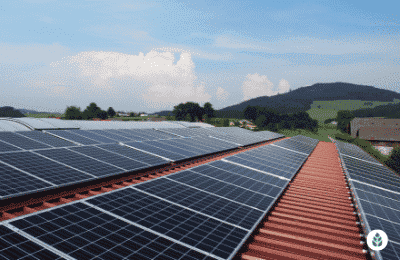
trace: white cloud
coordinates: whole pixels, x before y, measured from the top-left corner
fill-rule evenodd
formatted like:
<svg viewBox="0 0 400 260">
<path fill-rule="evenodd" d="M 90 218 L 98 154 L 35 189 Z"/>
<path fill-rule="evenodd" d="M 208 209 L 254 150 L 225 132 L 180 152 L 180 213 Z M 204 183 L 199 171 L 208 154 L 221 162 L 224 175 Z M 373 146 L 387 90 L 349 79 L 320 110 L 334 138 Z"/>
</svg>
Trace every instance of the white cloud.
<svg viewBox="0 0 400 260">
<path fill-rule="evenodd" d="M 224 88 L 218 87 L 216 92 L 216 96 L 217 100 L 221 102 L 226 101 L 229 96 L 229 94 Z"/>
<path fill-rule="evenodd" d="M 290 85 L 288 81 L 284 79 L 281 79 L 279 83 L 279 92 L 280 94 L 288 92 L 290 88 Z"/>
<path fill-rule="evenodd" d="M 253 74 L 247 74 L 246 79 L 243 83 L 242 87 L 244 98 L 244 100 L 246 100 L 254 98 L 260 96 L 271 96 L 277 94 L 273 90 L 273 83 L 264 75 L 260 75 L 257 73 Z"/>
<path fill-rule="evenodd" d="M 165 52 L 151 51 L 146 54 L 131 55 L 115 52 L 102 52 L 92 51 L 90 52 L 82 52 L 74 56 L 70 56 L 65 58 L 60 61 L 51 63 L 50 77 L 60 77 L 70 82 L 72 77 L 79 82 L 79 92 L 97 96 L 103 96 L 112 95 L 116 97 L 120 95 L 119 99 L 130 98 L 138 98 L 153 109 L 170 108 L 174 105 L 183 102 L 192 101 L 202 103 L 210 100 L 211 96 L 206 93 L 204 84 L 196 85 L 195 65 L 189 53 L 181 53 L 179 61 L 174 64 L 174 55 L 170 52 Z M 121 93 L 132 93 L 127 97 L 121 97 Z M 76 88 L 77 83 L 69 85 L 75 85 L 71 88 Z"/>
<path fill-rule="evenodd" d="M 248 74 L 245 81 L 244 81 L 242 86 L 243 96 L 244 96 L 243 100 L 247 100 L 261 96 L 271 96 L 288 92 L 290 88 L 290 85 L 288 81 L 284 79 L 280 80 L 277 90 L 274 90 L 274 84 L 264 75 L 260 75 L 257 73 L 253 74 Z"/>
</svg>

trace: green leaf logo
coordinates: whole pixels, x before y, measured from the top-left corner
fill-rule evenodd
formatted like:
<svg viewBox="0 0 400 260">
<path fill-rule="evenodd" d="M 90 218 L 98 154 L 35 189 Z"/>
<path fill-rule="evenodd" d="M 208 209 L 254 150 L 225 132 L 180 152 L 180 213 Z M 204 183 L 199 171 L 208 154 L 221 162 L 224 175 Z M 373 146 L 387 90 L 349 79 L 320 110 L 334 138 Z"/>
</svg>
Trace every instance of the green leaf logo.
<svg viewBox="0 0 400 260">
<path fill-rule="evenodd" d="M 378 234 L 380 233 L 376 233 L 376 234 L 373 238 L 372 242 L 373 246 L 378 247 L 382 246 L 382 237 Z"/>
</svg>

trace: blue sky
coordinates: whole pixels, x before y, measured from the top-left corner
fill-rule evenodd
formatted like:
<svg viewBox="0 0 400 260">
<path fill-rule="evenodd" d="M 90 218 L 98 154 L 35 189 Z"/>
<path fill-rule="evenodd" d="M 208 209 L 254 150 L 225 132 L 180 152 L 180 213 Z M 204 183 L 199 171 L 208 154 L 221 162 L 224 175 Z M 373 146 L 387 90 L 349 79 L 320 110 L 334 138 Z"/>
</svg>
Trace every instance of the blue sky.
<svg viewBox="0 0 400 260">
<path fill-rule="evenodd" d="M 42 111 L 65 111 L 67 106 L 75 105 L 84 108 L 91 102 L 96 102 L 102 109 L 112 106 L 115 110 L 156 112 L 162 110 L 170 110 L 180 102 L 193 101 L 203 104 L 210 101 L 217 110 L 259 96 L 269 96 L 321 82 L 345 82 L 368 85 L 400 92 L 400 1 L 342 1 L 338 0 L 316 1 L 207 1 L 121 1 L 117 0 L 63 1 L 26 0 L 22 1 L 3 1 L 0 5 L 0 107 L 5 105 Z"/>
</svg>

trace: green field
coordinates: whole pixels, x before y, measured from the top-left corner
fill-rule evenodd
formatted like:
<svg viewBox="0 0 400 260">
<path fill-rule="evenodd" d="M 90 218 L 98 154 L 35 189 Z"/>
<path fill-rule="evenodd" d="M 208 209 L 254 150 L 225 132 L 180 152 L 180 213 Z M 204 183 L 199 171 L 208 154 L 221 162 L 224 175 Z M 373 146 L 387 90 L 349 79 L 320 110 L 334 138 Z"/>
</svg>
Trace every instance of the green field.
<svg viewBox="0 0 400 260">
<path fill-rule="evenodd" d="M 301 135 L 320 140 L 320 141 L 331 142 L 328 136 L 328 135 L 334 138 L 335 134 L 340 133 L 340 131 L 336 129 L 336 125 L 319 123 L 318 127 L 318 131 L 315 133 L 302 129 L 296 129 L 294 130 L 282 129 L 277 132 L 280 133 L 288 137 L 292 137 L 297 135 Z"/>
<path fill-rule="evenodd" d="M 381 105 L 393 104 L 393 102 L 368 101 L 355 100 L 338 100 L 334 101 L 315 101 L 311 104 L 311 108 L 307 112 L 313 119 L 317 119 L 320 123 L 327 119 L 336 117 L 339 110 L 355 110 L 365 108 L 372 108 Z"/>
<path fill-rule="evenodd" d="M 43 113 L 41 114 L 25 114 L 26 117 L 43 118 L 54 117 L 62 117 L 65 115 L 63 114 L 47 114 Z"/>
</svg>

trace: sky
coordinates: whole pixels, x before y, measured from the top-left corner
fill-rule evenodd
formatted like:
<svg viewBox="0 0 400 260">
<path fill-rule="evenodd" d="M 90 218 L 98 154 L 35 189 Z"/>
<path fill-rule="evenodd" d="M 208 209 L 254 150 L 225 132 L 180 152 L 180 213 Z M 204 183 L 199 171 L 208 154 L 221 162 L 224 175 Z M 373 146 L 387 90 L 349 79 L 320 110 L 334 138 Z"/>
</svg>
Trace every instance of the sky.
<svg viewBox="0 0 400 260">
<path fill-rule="evenodd" d="M 172 110 L 178 103 L 193 101 L 202 105 L 209 101 L 216 110 L 260 96 L 271 96 L 318 83 L 343 82 L 366 85 L 400 92 L 400 2 L 396 0 L 391 1 L 325 0 L 304 1 L 298 0 L 227 1 L 209 0 L 187 1 L 173 0 L 157 1 L 83 0 L 76 1 L 62 0 L 16 0 L 0 2 L 0 106 L 10 106 L 40 111 L 63 112 L 69 106 L 79 106 L 82 110 L 93 101 L 104 110 L 111 106 L 117 111 L 154 113 L 163 110 Z"/>
</svg>

